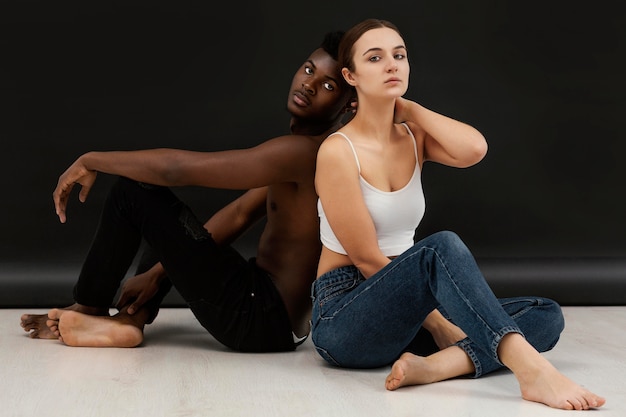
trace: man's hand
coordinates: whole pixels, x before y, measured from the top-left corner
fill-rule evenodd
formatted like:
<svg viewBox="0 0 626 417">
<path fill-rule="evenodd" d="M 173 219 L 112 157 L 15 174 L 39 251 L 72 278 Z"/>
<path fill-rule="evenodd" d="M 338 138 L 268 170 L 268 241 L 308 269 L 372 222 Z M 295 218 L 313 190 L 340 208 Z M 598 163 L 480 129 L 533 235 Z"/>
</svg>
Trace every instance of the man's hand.
<svg viewBox="0 0 626 417">
<path fill-rule="evenodd" d="M 155 296 L 159 289 L 160 280 L 165 276 L 165 272 L 160 263 L 144 273 L 137 275 L 126 280 L 122 287 L 120 298 L 116 306 L 119 310 L 128 305 L 127 313 L 131 315 L 140 309 L 144 304 Z"/>
<path fill-rule="evenodd" d="M 81 189 L 79 195 L 79 201 L 85 202 L 93 184 L 96 180 L 97 172 L 86 168 L 79 158 L 60 176 L 56 187 L 53 193 L 53 198 L 56 213 L 62 223 L 66 223 L 66 211 L 67 203 L 73 187 L 77 184 L 81 184 Z"/>
</svg>

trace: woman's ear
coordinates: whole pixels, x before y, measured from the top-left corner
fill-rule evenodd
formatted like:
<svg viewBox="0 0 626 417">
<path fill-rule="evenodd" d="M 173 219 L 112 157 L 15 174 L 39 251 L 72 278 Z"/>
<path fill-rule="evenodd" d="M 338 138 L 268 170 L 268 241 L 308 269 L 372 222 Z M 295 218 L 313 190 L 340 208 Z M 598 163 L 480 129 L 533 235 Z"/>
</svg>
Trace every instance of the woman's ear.
<svg viewBox="0 0 626 417">
<path fill-rule="evenodd" d="M 349 69 L 344 67 L 341 71 L 342 75 L 347 83 L 352 86 L 354 87 L 356 83 L 356 82 Z"/>
</svg>

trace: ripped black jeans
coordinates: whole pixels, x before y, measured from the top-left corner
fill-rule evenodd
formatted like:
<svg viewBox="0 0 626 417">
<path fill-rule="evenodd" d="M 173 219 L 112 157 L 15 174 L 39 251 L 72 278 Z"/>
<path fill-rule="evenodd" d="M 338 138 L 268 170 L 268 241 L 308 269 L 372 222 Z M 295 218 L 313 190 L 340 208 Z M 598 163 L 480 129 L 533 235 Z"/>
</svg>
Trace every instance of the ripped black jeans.
<svg viewBox="0 0 626 417">
<path fill-rule="evenodd" d="M 74 298 L 77 303 L 97 307 L 110 307 L 113 300 L 144 239 L 150 247 L 149 255 L 142 257 L 137 273 L 144 272 L 158 261 L 164 266 L 169 280 L 165 280 L 159 292 L 146 307 L 155 311 L 173 284 L 200 323 L 220 342 L 230 348 L 241 351 L 258 352 L 290 351 L 295 349 L 290 323 L 283 301 L 269 276 L 255 265 L 254 258 L 247 260 L 230 246 L 218 246 L 189 208 L 168 188 L 139 183 L 125 178 L 118 178 L 107 197 L 96 233 L 74 289 Z"/>
</svg>

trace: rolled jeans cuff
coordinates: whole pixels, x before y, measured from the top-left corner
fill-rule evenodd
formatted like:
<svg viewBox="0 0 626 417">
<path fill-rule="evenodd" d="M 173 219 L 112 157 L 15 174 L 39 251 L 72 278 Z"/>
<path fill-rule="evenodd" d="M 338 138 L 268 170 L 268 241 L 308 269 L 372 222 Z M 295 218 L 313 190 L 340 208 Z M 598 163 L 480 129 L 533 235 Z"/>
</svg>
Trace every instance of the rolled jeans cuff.
<svg viewBox="0 0 626 417">
<path fill-rule="evenodd" d="M 499 359 L 497 350 L 502 339 L 506 335 L 510 333 L 517 333 L 525 337 L 523 333 L 519 328 L 513 326 L 509 326 L 504 328 L 494 337 L 492 345 L 492 351 L 488 353 L 476 347 L 476 345 L 468 337 L 456 343 L 455 345 L 461 348 L 468 356 L 474 365 L 475 371 L 473 375 L 467 375 L 472 378 L 478 378 L 484 374 L 489 373 L 497 369 L 505 366 Z"/>
</svg>

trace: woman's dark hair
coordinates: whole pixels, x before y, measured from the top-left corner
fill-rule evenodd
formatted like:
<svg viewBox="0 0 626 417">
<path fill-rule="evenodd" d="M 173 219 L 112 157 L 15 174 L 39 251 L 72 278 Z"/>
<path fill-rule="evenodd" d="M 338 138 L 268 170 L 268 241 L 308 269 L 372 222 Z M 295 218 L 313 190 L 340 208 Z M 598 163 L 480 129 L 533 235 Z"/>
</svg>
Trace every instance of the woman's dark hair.
<svg viewBox="0 0 626 417">
<path fill-rule="evenodd" d="M 338 59 L 339 44 L 345 32 L 337 30 L 339 31 L 333 31 L 326 33 L 321 45 L 320 46 L 324 51 L 330 55 L 333 59 L 337 61 Z"/>
<path fill-rule="evenodd" d="M 355 25 L 346 32 L 342 38 L 339 46 L 338 61 L 340 68 L 347 68 L 351 71 L 354 71 L 353 48 L 354 45 L 364 33 L 370 30 L 380 28 L 388 28 L 392 29 L 401 35 L 399 29 L 391 22 L 384 20 L 371 18 L 373 19 L 367 19 Z"/>
</svg>

